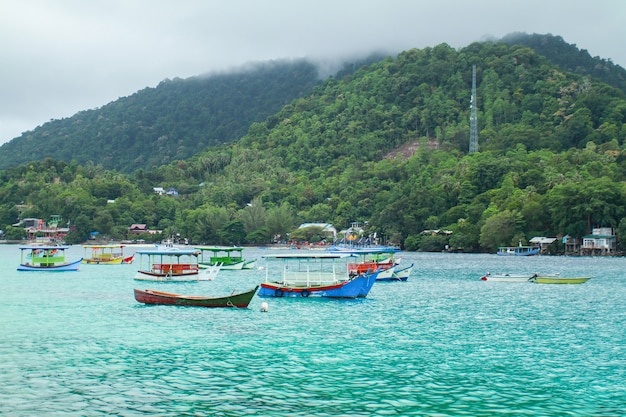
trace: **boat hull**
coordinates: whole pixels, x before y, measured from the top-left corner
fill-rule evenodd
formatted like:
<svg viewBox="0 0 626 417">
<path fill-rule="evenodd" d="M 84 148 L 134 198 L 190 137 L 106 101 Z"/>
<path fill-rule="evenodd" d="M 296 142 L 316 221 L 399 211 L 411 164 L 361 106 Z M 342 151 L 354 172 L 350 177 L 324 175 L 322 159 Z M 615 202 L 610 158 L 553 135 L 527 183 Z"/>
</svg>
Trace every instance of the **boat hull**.
<svg viewBox="0 0 626 417">
<path fill-rule="evenodd" d="M 257 264 L 257 260 L 255 259 L 253 260 L 244 261 L 244 265 L 243 265 L 242 269 L 253 269 L 255 268 Z"/>
<path fill-rule="evenodd" d="M 381 279 L 380 276 L 377 279 L 377 281 L 407 281 L 413 269 L 414 264 L 409 265 L 409 266 L 399 269 L 397 264 L 396 266 L 395 266 L 393 274 L 389 279 Z"/>
<path fill-rule="evenodd" d="M 395 267 L 393 266 L 391 267 L 386 269 L 382 269 L 378 271 L 377 280 L 380 281 L 391 281 L 393 278 Z"/>
<path fill-rule="evenodd" d="M 118 265 L 123 263 L 123 259 L 124 258 L 120 257 L 118 258 L 106 260 L 92 259 L 83 259 L 83 263 L 87 264 L 104 265 Z"/>
<path fill-rule="evenodd" d="M 335 298 L 363 298 L 367 296 L 376 280 L 377 273 L 358 276 L 350 280 L 329 285 L 311 286 L 299 286 L 291 285 L 275 282 L 268 282 L 262 283 L 258 295 L 260 297 L 274 297 L 278 298 L 287 297 L 301 297 L 305 298 L 312 297 Z"/>
<path fill-rule="evenodd" d="M 256 293 L 259 287 L 257 285 L 254 289 L 241 293 L 234 293 L 228 296 L 216 297 L 191 296 L 162 292 L 148 289 L 144 290 L 134 289 L 135 300 L 139 302 L 150 305 L 170 305 L 190 307 L 221 308 L 247 308 L 252 299 Z"/>
<path fill-rule="evenodd" d="M 138 271 L 133 279 L 143 281 L 166 282 L 180 282 L 195 281 L 199 281 L 201 277 L 200 277 L 198 272 L 185 273 L 181 274 L 157 273 L 146 271 Z"/>
<path fill-rule="evenodd" d="M 82 262 L 82 258 L 78 260 L 70 263 L 67 263 L 47 266 L 20 264 L 17 269 L 19 271 L 40 271 L 53 272 L 74 271 L 78 271 L 80 266 Z"/>
<path fill-rule="evenodd" d="M 220 268 L 222 269 L 220 270 L 240 270 L 244 269 L 245 261 L 240 261 L 242 262 L 238 262 L 229 264 L 222 264 Z M 213 267 L 218 264 L 206 263 L 199 263 L 198 266 L 203 269 L 208 269 Z"/>
<path fill-rule="evenodd" d="M 529 275 L 523 274 L 487 274 L 480 278 L 482 281 L 503 282 L 525 283 L 531 281 L 534 275 L 527 274 Z"/>
<path fill-rule="evenodd" d="M 520 247 L 503 247 L 498 249 L 497 254 L 499 256 L 533 256 L 538 254 L 541 248 L 528 247 L 522 246 Z"/>
<path fill-rule="evenodd" d="M 586 282 L 592 277 L 545 277 L 540 276 L 532 278 L 532 282 L 540 284 L 581 284 Z"/>
</svg>

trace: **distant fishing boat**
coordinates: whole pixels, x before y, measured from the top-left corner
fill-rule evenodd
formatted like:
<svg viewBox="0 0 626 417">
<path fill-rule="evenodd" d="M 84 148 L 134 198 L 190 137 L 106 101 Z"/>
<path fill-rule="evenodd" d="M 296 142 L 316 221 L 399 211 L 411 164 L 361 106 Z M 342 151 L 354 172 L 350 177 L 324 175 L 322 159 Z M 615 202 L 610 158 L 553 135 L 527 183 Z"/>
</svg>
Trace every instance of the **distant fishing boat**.
<svg viewBox="0 0 626 417">
<path fill-rule="evenodd" d="M 514 247 L 499 247 L 497 251 L 497 255 L 502 256 L 532 256 L 538 254 L 540 250 L 540 248 L 532 246 L 520 246 L 522 245 Z"/>
</svg>

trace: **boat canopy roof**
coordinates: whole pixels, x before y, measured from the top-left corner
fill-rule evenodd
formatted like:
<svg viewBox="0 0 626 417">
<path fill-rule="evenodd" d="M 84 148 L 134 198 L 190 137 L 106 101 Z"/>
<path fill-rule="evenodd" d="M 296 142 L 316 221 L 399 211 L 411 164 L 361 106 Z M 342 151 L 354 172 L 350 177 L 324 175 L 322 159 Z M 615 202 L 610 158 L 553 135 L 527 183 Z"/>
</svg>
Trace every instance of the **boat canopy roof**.
<svg viewBox="0 0 626 417">
<path fill-rule="evenodd" d="M 273 259 L 340 259 L 350 257 L 355 255 L 348 253 L 342 253 L 318 252 L 312 251 L 314 252 L 296 253 L 289 253 L 277 254 L 263 255 L 262 258 Z"/>
<path fill-rule="evenodd" d="M 333 253 L 347 253 L 356 255 L 371 254 L 394 253 L 400 252 L 401 250 L 397 248 L 393 247 L 380 247 L 358 248 L 348 248 L 334 247 L 329 247 L 326 251 Z"/>
<path fill-rule="evenodd" d="M 52 249 L 62 250 L 69 249 L 69 246 L 46 245 L 45 245 L 28 245 L 24 246 L 20 246 L 19 249 L 22 250 L 54 250 Z"/>
<path fill-rule="evenodd" d="M 172 256 L 193 255 L 197 255 L 198 251 L 194 249 L 166 248 L 168 249 L 158 249 L 140 250 L 136 251 L 137 254 L 146 255 L 167 255 Z"/>
<path fill-rule="evenodd" d="M 230 246 L 195 246 L 194 248 L 197 250 L 201 250 L 217 252 L 228 252 L 239 251 L 243 251 L 244 247 Z"/>
</svg>

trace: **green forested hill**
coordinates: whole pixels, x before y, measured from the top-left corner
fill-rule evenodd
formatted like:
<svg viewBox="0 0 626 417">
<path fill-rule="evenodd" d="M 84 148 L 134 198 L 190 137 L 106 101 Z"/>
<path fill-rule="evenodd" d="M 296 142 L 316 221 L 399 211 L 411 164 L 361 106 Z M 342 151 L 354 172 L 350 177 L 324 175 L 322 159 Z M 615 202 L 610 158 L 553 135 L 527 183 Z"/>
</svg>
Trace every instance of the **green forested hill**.
<svg viewBox="0 0 626 417">
<path fill-rule="evenodd" d="M 0 147 L 0 169 L 49 157 L 68 162 L 75 160 L 82 165 L 89 161 L 107 168 L 131 173 L 136 169 L 163 165 L 179 159 L 185 159 L 208 147 L 234 141 L 243 136 L 251 123 L 262 120 L 279 110 L 294 98 L 304 95 L 319 81 L 316 67 L 307 61 L 260 63 L 252 68 L 236 72 L 162 81 L 156 88 L 147 88 L 125 98 L 121 98 L 98 109 L 84 111 L 65 119 L 51 121 L 5 144 Z"/>
<path fill-rule="evenodd" d="M 494 246 L 487 240 L 479 242 L 485 214 L 509 222 L 507 244 L 539 234 L 553 235 L 567 233 L 581 237 L 595 225 L 608 224 L 617 228 L 624 212 L 622 148 L 625 137 L 626 102 L 620 90 L 572 73 L 564 72 L 528 48 L 497 43 L 477 43 L 457 51 L 446 45 L 403 52 L 396 58 L 371 65 L 342 80 L 328 80 L 308 96 L 294 101 L 264 122 L 253 124 L 246 136 L 234 146 L 205 152 L 176 167 L 160 171 L 160 180 L 174 184 L 204 183 L 195 199 L 219 207 L 234 201 L 240 208 L 256 197 L 269 206 L 288 202 L 306 221 L 330 221 L 344 228 L 353 220 L 366 220 L 385 234 L 396 234 L 401 242 L 425 229 L 458 227 L 463 218 L 472 238 L 455 246 L 476 248 Z M 472 64 L 478 66 L 479 154 L 467 155 L 469 131 L 469 99 Z M 420 150 L 408 160 L 384 158 L 399 147 L 411 144 Z M 592 203 L 586 200 L 595 188 L 617 199 L 609 204 L 601 197 Z M 572 200 L 590 205 L 572 212 L 563 193 L 579 193 Z"/>
<path fill-rule="evenodd" d="M 500 245 L 516 244 L 536 236 L 585 236 L 593 226 L 612 226 L 626 239 L 626 162 L 623 142 L 626 138 L 626 100 L 622 91 L 590 77 L 564 71 L 528 47 L 487 42 L 456 50 L 444 44 L 430 48 L 408 50 L 393 58 L 373 63 L 344 78 L 328 80 L 260 122 L 253 123 L 243 139 L 197 153 L 194 157 L 152 169 L 140 169 L 131 177 L 107 172 L 93 164 L 81 166 L 49 160 L 4 171 L 0 179 L 0 228 L 18 215 L 16 205 L 26 206 L 21 217 L 45 217 L 56 213 L 71 219 L 76 230 L 72 237 L 79 240 L 95 229 L 106 235 L 119 238 L 131 223 L 141 223 L 189 238 L 194 242 L 233 243 L 264 243 L 279 235 L 298 235 L 293 229 L 300 222 L 331 222 L 340 230 L 354 221 L 367 222 L 369 231 L 413 250 L 441 250 L 446 245 L 462 251 L 491 251 Z M 469 111 L 472 65 L 477 65 L 479 153 L 468 154 Z M 151 187 L 177 188 L 178 198 L 154 195 Z M 449 229 L 453 234 L 423 235 L 425 229 Z M 395 158 L 398 149 L 411 150 Z"/>
<path fill-rule="evenodd" d="M 615 64 L 609 59 L 605 59 L 598 57 L 592 57 L 587 50 L 579 49 L 576 45 L 568 44 L 561 37 L 548 34 L 536 34 L 514 33 L 504 37 L 501 41 L 510 45 L 522 45 L 530 47 L 537 53 L 547 58 L 553 63 L 559 66 L 563 71 L 572 72 L 582 75 L 588 75 L 593 77 L 610 85 L 620 89 L 626 93 L 626 69 Z"/>
</svg>

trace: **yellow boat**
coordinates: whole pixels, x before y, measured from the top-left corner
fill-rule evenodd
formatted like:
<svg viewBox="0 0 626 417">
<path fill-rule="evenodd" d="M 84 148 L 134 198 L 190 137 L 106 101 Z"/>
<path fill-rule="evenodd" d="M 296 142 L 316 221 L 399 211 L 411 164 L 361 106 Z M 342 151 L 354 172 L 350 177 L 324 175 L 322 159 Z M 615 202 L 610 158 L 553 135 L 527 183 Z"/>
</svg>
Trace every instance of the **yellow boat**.
<svg viewBox="0 0 626 417">
<path fill-rule="evenodd" d="M 107 245 L 83 245 L 84 251 L 85 251 L 82 262 L 88 264 L 103 264 L 107 265 L 118 264 L 122 264 L 124 259 L 123 249 L 125 245 L 112 244 Z"/>
<path fill-rule="evenodd" d="M 592 277 L 571 277 L 549 276 L 537 276 L 530 279 L 533 282 L 541 284 L 580 284 L 584 283 Z"/>
</svg>

